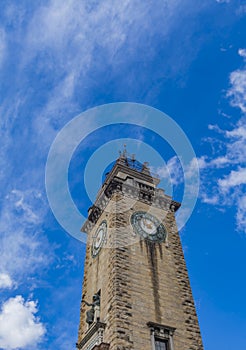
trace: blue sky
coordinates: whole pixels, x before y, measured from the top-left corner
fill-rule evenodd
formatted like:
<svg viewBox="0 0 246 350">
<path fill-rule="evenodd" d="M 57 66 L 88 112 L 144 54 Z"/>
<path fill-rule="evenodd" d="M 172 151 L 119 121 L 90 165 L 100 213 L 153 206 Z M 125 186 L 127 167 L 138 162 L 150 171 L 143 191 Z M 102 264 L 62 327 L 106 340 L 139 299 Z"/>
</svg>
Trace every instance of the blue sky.
<svg viewBox="0 0 246 350">
<path fill-rule="evenodd" d="M 246 2 L 242 0 L 165 0 L 147 1 L 131 0 L 102 2 L 70 0 L 63 2 L 57 0 L 15 1 L 2 0 L 0 18 L 0 130 L 1 135 L 0 166 L 1 205 L 0 248 L 1 259 L 0 270 L 1 308 L 0 315 L 0 349 L 74 349 L 77 336 L 85 246 L 66 232 L 56 220 L 49 206 L 45 188 L 45 169 L 48 153 L 54 139 L 61 129 L 78 114 L 98 105 L 120 102 L 132 102 L 151 106 L 169 115 L 183 130 L 193 146 L 200 169 L 200 186 L 199 197 L 192 215 L 181 232 L 181 236 L 204 343 L 206 350 L 231 349 L 246 350 L 246 284 L 245 280 L 246 216 L 246 38 Z M 100 147 L 107 157 L 106 143 L 120 138 L 137 140 L 129 144 L 129 152 L 134 151 L 139 159 L 147 155 L 144 143 L 160 153 L 166 165 L 154 168 L 165 179 L 167 167 L 171 175 L 173 197 L 181 201 L 184 187 L 179 161 L 173 149 L 156 135 L 143 128 L 118 124 L 104 127 L 88 135 L 74 152 L 68 172 L 69 186 L 74 202 L 84 216 L 93 199 L 86 193 L 83 169 Z M 115 156 L 126 140 L 115 142 Z M 97 168 L 95 160 L 90 168 L 97 174 Z M 147 160 L 152 164 L 154 157 L 151 151 Z M 103 177 L 103 171 L 99 171 L 97 181 Z M 100 169 L 109 165 L 106 160 Z M 84 126 L 89 129 L 91 120 Z"/>
</svg>

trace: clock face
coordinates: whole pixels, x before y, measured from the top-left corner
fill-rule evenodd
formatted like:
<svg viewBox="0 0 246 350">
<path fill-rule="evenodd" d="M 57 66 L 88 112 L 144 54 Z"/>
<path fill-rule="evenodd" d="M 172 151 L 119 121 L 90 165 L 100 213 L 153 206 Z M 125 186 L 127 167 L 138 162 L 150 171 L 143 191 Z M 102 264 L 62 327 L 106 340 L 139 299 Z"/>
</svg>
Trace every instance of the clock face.
<svg viewBox="0 0 246 350">
<path fill-rule="evenodd" d="M 131 217 L 131 223 L 133 227 L 135 232 L 142 236 L 142 237 L 154 242 L 161 242 L 165 241 L 166 235 L 166 230 L 162 223 L 154 216 L 146 212 L 140 211 L 139 212 L 135 212 Z"/>
<path fill-rule="evenodd" d="M 98 228 L 94 236 L 93 235 L 93 240 L 92 244 L 91 253 L 93 257 L 97 256 L 104 242 L 105 242 L 107 230 L 107 225 L 106 221 L 103 221 Z"/>
</svg>

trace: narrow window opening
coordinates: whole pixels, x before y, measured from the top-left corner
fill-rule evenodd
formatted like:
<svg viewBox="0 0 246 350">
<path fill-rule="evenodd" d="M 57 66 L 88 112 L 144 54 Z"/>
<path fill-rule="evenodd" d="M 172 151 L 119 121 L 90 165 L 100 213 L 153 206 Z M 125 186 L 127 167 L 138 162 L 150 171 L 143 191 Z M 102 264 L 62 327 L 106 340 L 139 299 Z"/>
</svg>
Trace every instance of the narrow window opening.
<svg viewBox="0 0 246 350">
<path fill-rule="evenodd" d="M 153 350 L 174 350 L 173 333 L 174 335 L 175 329 L 175 328 L 168 326 L 151 322 L 148 322 L 147 325 L 150 329 L 151 342 Z"/>
<path fill-rule="evenodd" d="M 169 340 L 166 340 L 155 338 L 155 350 L 169 350 L 168 341 Z"/>
</svg>

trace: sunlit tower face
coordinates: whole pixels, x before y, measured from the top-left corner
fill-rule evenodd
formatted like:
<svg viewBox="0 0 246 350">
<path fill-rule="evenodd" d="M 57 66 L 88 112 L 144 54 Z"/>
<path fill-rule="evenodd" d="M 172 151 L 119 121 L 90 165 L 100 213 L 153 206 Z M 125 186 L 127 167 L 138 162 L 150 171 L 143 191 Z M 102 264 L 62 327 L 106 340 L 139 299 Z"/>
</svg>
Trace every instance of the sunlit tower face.
<svg viewBox="0 0 246 350">
<path fill-rule="evenodd" d="M 175 213 L 180 205 L 158 188 L 159 179 L 151 175 L 147 164 L 141 164 L 123 152 L 107 176 L 99 192 L 95 202 L 88 212 L 88 219 L 83 226 L 83 231 L 87 232 L 88 236 L 85 266 L 78 342 L 77 347 L 83 350 L 94 350 L 98 349 L 113 350 L 185 350 L 203 350 L 198 322 L 181 245 L 175 219 Z"/>
</svg>

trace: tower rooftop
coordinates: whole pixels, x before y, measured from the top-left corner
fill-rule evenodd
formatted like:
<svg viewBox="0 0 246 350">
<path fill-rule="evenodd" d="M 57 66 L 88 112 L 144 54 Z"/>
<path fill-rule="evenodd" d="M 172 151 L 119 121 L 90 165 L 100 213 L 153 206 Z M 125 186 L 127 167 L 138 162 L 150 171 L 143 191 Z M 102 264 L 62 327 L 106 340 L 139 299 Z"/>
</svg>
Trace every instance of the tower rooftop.
<svg viewBox="0 0 246 350">
<path fill-rule="evenodd" d="M 106 174 L 106 178 L 103 185 L 108 183 L 114 176 L 125 177 L 125 176 L 132 177 L 138 179 L 147 184 L 147 183 L 154 187 L 158 185 L 160 181 L 158 175 L 151 173 L 148 162 L 142 163 L 135 159 L 135 155 L 130 156 L 124 153 L 121 153 L 119 158 L 115 162 L 111 170 Z"/>
<path fill-rule="evenodd" d="M 124 195 L 144 203 L 167 210 L 177 211 L 181 204 L 173 200 L 172 197 L 166 194 L 163 189 L 157 187 L 160 181 L 159 177 L 151 173 L 147 162 L 142 163 L 136 160 L 134 156 L 129 156 L 125 150 L 124 150 L 114 164 L 111 170 L 106 174 L 106 178 L 98 192 L 95 202 L 88 210 L 88 218 L 81 230 L 86 233 L 90 229 L 91 229 L 101 215 L 114 193 L 124 193 Z"/>
</svg>

